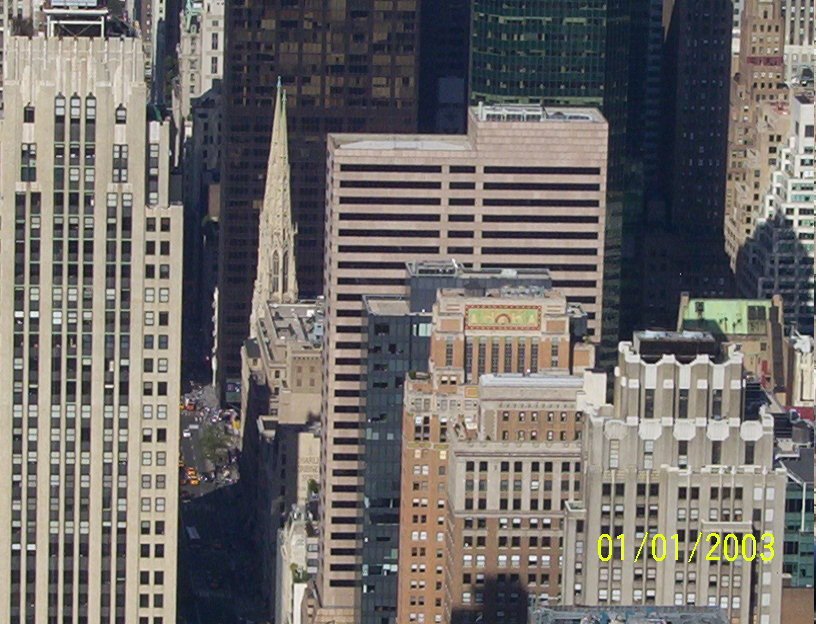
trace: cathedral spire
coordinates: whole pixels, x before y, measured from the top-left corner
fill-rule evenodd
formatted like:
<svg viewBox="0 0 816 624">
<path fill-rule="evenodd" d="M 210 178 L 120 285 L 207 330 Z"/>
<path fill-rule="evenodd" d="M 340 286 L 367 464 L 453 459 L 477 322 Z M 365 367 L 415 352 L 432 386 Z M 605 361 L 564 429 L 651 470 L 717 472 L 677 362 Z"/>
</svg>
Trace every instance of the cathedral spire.
<svg viewBox="0 0 816 624">
<path fill-rule="evenodd" d="M 253 319 L 257 318 L 258 313 L 267 302 L 290 303 L 297 301 L 298 293 L 296 278 L 294 241 L 297 231 L 292 219 L 290 189 L 290 168 L 288 156 L 288 135 L 286 103 L 286 94 L 278 77 L 272 133 L 263 202 L 259 220 L 259 239 L 257 272 L 253 300 Z"/>
</svg>

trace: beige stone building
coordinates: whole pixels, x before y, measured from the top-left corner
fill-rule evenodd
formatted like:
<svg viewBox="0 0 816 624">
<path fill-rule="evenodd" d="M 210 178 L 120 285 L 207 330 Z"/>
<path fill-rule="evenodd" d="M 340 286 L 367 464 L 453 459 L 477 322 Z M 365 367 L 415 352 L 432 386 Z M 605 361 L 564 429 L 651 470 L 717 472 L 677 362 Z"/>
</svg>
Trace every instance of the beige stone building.
<svg viewBox="0 0 816 624">
<path fill-rule="evenodd" d="M 732 271 L 736 265 L 738 253 L 746 238 L 751 237 L 764 200 L 764 194 L 770 182 L 772 167 L 768 167 L 768 159 L 775 159 L 775 148 L 782 139 L 783 132 L 768 133 L 768 124 L 762 117 L 770 112 L 766 105 L 787 101 L 788 88 L 785 83 L 783 58 L 784 38 L 784 25 L 782 11 L 782 0 L 745 0 L 741 13 L 740 41 L 737 71 L 732 79 L 729 108 L 728 151 L 728 163 L 726 191 L 726 249 L 731 260 Z M 768 154 L 761 152 L 769 141 Z"/>
<path fill-rule="evenodd" d="M 582 500 L 568 502 L 563 569 L 564 603 L 588 605 L 666 604 L 721 607 L 726 613 L 730 624 L 780 624 L 782 556 L 778 548 L 772 562 L 707 560 L 708 545 L 703 542 L 689 563 L 698 533 L 753 534 L 773 533 L 778 547 L 784 536 L 785 473 L 774 469 L 773 404 L 760 405 L 747 399 L 742 355 L 734 349 L 725 357 L 717 357 L 717 341 L 708 333 L 639 332 L 632 343 L 621 342 L 619 363 L 615 373 L 614 403 L 588 413 L 584 433 Z M 669 555 L 662 562 L 643 556 L 636 562 L 636 549 L 646 533 L 666 535 Z M 605 563 L 599 559 L 597 541 L 602 534 L 625 535 L 625 559 L 618 554 Z"/>
<path fill-rule="evenodd" d="M 321 480 L 321 526 L 325 536 L 316 588 L 319 604 L 338 608 L 318 615 L 325 620 L 354 621 L 359 604 L 361 536 L 355 530 L 361 519 L 359 487 L 362 463 L 360 438 L 362 374 L 365 360 L 361 345 L 362 295 L 406 295 L 405 262 L 453 258 L 474 268 L 548 268 L 555 287 L 587 312 L 590 333 L 600 336 L 605 211 L 607 123 L 595 109 L 547 109 L 511 106 L 472 108 L 467 136 L 329 135 L 325 270 L 327 329 L 325 340 Z"/>
<path fill-rule="evenodd" d="M 558 596 L 560 501 L 580 491 L 580 453 L 581 405 L 586 393 L 582 372 L 594 365 L 594 345 L 575 341 L 572 330 L 584 319 L 558 292 L 530 293 L 520 289 L 498 290 L 478 299 L 458 290 L 440 290 L 433 312 L 428 373 L 416 373 L 405 383 L 400 516 L 399 578 L 397 622 L 452 622 L 480 613 L 489 621 L 511 621 L 526 615 L 526 605 L 512 596 L 521 582 L 546 596 Z M 604 382 L 594 385 L 597 404 L 603 403 Z M 511 566 L 524 555 L 524 566 Z"/>
<path fill-rule="evenodd" d="M 0 466 L 9 479 L 0 501 L 0 573 L 6 580 L 0 590 L 0 622 L 97 622 L 174 623 L 176 607 L 177 464 L 179 431 L 177 404 L 180 395 L 182 208 L 169 198 L 170 124 L 148 106 L 141 42 L 132 38 L 9 39 L 5 81 L 5 117 L 0 124 L 3 158 L 0 187 L 0 413 L 7 429 L 0 445 Z"/>
</svg>

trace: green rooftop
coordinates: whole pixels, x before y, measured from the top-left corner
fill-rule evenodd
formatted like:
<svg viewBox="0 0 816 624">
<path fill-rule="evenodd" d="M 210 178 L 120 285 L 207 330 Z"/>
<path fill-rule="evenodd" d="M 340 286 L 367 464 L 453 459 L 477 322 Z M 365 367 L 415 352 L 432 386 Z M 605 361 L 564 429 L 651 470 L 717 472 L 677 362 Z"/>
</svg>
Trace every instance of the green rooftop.
<svg viewBox="0 0 816 624">
<path fill-rule="evenodd" d="M 767 330 L 767 322 L 771 315 L 772 301 L 761 299 L 690 299 L 686 308 L 681 311 L 682 327 L 678 329 L 686 330 L 709 331 L 715 334 L 726 335 L 741 335 L 764 334 Z"/>
</svg>

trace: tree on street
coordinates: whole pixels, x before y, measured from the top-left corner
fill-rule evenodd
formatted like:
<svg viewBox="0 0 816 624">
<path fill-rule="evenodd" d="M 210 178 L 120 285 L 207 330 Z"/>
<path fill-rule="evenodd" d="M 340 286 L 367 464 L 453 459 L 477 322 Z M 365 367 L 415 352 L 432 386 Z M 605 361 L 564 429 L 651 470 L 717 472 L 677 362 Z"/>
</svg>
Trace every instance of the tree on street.
<svg viewBox="0 0 816 624">
<path fill-rule="evenodd" d="M 226 459 L 230 446 L 228 438 L 220 424 L 205 426 L 201 433 L 200 441 L 202 450 L 206 459 L 214 463 L 223 463 Z"/>
</svg>

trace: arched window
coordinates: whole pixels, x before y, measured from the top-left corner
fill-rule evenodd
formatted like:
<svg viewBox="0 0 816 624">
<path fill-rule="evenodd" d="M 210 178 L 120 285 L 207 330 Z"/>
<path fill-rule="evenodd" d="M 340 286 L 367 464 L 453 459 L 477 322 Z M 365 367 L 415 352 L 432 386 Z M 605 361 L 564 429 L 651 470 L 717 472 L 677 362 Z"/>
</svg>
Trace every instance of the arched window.
<svg viewBox="0 0 816 624">
<path fill-rule="evenodd" d="M 288 252 L 285 251 L 283 254 L 282 273 L 282 292 L 288 292 Z"/>
<path fill-rule="evenodd" d="M 279 290 L 279 260 L 278 253 L 276 250 L 273 254 L 272 264 L 271 289 L 273 293 L 277 293 Z"/>
</svg>

